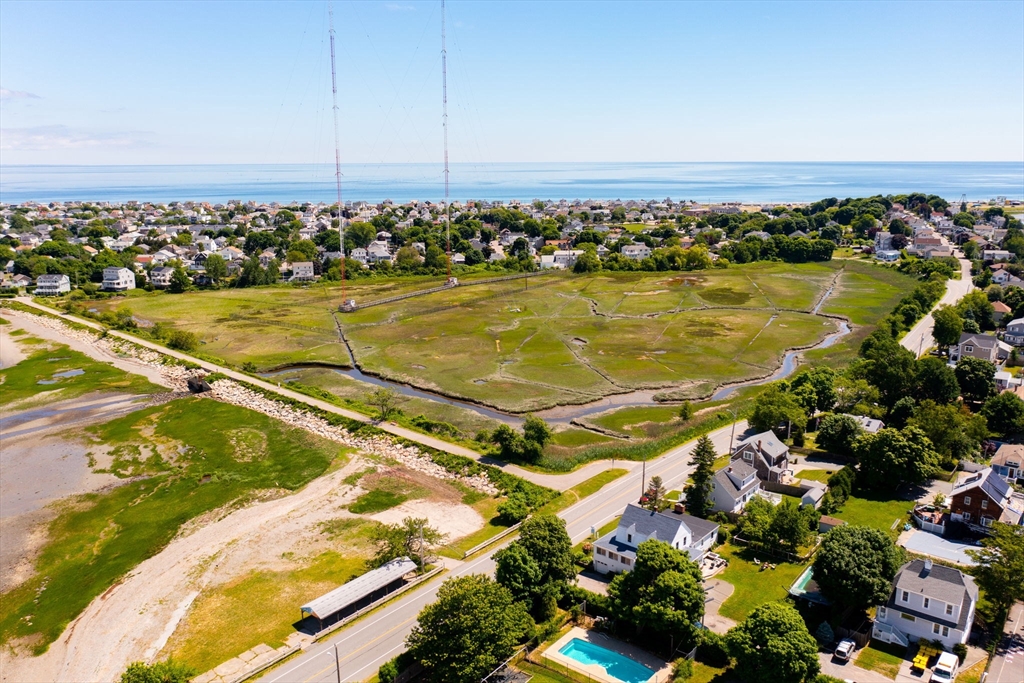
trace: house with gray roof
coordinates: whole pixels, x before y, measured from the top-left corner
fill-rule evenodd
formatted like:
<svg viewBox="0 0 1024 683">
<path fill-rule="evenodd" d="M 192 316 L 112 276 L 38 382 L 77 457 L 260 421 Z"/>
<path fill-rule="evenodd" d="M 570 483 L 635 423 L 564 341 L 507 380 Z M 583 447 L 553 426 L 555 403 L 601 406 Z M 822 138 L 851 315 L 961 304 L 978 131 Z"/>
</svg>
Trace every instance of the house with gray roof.
<svg viewBox="0 0 1024 683">
<path fill-rule="evenodd" d="M 642 542 L 652 539 L 665 542 L 674 548 L 687 554 L 691 560 L 700 563 L 713 545 L 717 536 L 719 525 L 687 514 L 671 512 L 654 512 L 633 504 L 628 504 L 619 520 L 617 528 L 594 543 L 593 562 L 595 570 L 603 574 L 631 571 L 636 560 L 636 549 Z"/>
<path fill-rule="evenodd" d="M 883 642 L 906 646 L 914 640 L 940 641 L 948 651 L 956 645 L 966 643 L 973 623 L 978 596 L 978 589 L 973 578 L 954 568 L 934 564 L 929 560 L 913 560 L 905 565 L 897 572 L 889 598 L 885 605 L 877 606 L 872 637 Z"/>
<path fill-rule="evenodd" d="M 770 430 L 746 438 L 734 447 L 731 458 L 733 462 L 742 461 L 754 468 L 759 478 L 765 481 L 782 483 L 791 473 L 788 462 L 789 449 L 787 445 Z"/>
<path fill-rule="evenodd" d="M 864 416 L 856 415 L 848 415 L 853 418 L 864 432 L 871 434 L 876 433 L 885 427 L 885 423 L 880 420 Z"/>
<path fill-rule="evenodd" d="M 994 336 L 990 335 L 970 333 L 962 333 L 958 344 L 955 350 L 951 350 L 951 361 L 953 352 L 956 360 L 965 357 L 977 358 L 991 362 L 997 365 L 1002 364 L 1009 356 L 1012 349 L 1011 345 L 1001 341 Z"/>
<path fill-rule="evenodd" d="M 738 514 L 742 512 L 747 502 L 761 491 L 761 482 L 754 468 L 741 459 L 732 461 L 728 466 L 715 472 L 712 482 L 712 497 L 713 505 L 712 510 L 716 512 L 721 511 Z"/>
</svg>

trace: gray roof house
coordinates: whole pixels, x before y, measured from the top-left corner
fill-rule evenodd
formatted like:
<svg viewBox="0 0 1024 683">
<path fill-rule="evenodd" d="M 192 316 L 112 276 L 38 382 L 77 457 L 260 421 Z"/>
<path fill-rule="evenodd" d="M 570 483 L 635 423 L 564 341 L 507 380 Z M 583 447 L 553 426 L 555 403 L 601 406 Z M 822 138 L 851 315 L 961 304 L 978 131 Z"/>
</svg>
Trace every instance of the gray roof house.
<svg viewBox="0 0 1024 683">
<path fill-rule="evenodd" d="M 662 541 L 688 555 L 691 560 L 700 563 L 715 542 L 719 525 L 687 514 L 668 512 L 654 512 L 633 504 L 628 504 L 625 509 L 616 529 L 595 542 L 593 559 L 595 571 L 603 573 L 631 571 L 636 559 L 636 549 L 642 542 L 652 539 Z"/>
<path fill-rule="evenodd" d="M 773 431 L 769 430 L 752 436 L 738 443 L 733 450 L 732 461 L 742 460 L 755 469 L 759 478 L 765 481 L 782 483 L 786 476 L 790 474 L 788 462 L 789 448 Z"/>
<path fill-rule="evenodd" d="M 880 420 L 864 416 L 854 415 L 850 415 L 866 433 L 873 434 L 884 428 L 885 424 Z"/>
<path fill-rule="evenodd" d="M 1000 364 L 1008 358 L 1012 347 L 1004 342 L 1000 342 L 995 336 L 982 334 L 962 333 L 956 349 L 956 359 L 967 356 L 989 361 L 996 364 Z"/>
<path fill-rule="evenodd" d="M 37 277 L 35 294 L 38 296 L 56 296 L 70 292 L 70 282 L 69 277 L 65 274 L 44 274 Z"/>
<path fill-rule="evenodd" d="M 954 568 L 934 564 L 929 560 L 914 560 L 902 566 L 895 577 L 887 604 L 877 607 L 872 637 L 881 641 L 907 646 L 911 641 L 926 640 L 939 640 L 947 650 L 966 642 L 973 623 L 978 596 L 978 589 L 973 578 Z"/>
<path fill-rule="evenodd" d="M 742 460 L 734 460 L 726 467 L 715 472 L 712 482 L 712 488 L 713 512 L 723 511 L 729 513 L 741 513 L 747 502 L 761 490 L 761 481 L 753 467 Z"/>
</svg>

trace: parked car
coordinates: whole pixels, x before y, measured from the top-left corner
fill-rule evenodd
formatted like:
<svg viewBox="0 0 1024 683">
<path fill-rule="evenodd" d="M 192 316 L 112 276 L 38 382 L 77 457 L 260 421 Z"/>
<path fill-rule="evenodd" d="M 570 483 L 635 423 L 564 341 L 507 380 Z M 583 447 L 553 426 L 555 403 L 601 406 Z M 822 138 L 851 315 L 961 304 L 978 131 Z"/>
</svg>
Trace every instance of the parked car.
<svg viewBox="0 0 1024 683">
<path fill-rule="evenodd" d="M 950 683 L 955 680 L 959 666 L 959 659 L 955 654 L 944 652 L 939 657 L 938 661 L 934 667 L 930 679 L 930 683 Z"/>
<path fill-rule="evenodd" d="M 856 643 L 851 639 L 843 639 L 836 648 L 834 652 L 834 657 L 845 662 L 850 660 L 856 648 Z"/>
</svg>

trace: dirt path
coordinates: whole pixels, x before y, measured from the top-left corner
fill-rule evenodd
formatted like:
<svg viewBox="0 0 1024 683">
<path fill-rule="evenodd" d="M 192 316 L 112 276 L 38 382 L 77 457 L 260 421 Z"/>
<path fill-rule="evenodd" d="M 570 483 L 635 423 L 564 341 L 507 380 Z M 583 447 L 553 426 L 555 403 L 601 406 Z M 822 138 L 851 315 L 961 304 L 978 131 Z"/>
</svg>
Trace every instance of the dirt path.
<svg viewBox="0 0 1024 683">
<path fill-rule="evenodd" d="M 0 368 L 10 368 L 23 360 L 27 355 L 17 342 L 10 334 L 16 327 L 10 324 L 5 325 L 0 325 Z"/>
<path fill-rule="evenodd" d="M 343 483 L 345 477 L 368 464 L 356 456 L 344 467 L 314 481 L 300 491 L 236 510 L 220 510 L 190 522 L 162 552 L 140 564 L 121 582 L 93 601 L 41 657 L 12 657 L 8 650 L 0 651 L 0 680 L 5 681 L 115 681 L 129 662 L 150 659 L 160 651 L 195 598 L 205 588 L 257 569 L 279 570 L 294 568 L 296 563 L 283 557 L 286 552 L 305 557 L 323 543 L 319 523 L 351 514 L 341 507 L 352 501 L 360 489 Z"/>
<path fill-rule="evenodd" d="M 46 318 L 4 308 L 4 317 L 12 322 L 11 326 L 0 326 L 1 334 L 5 334 L 8 327 L 22 329 L 34 336 L 63 344 L 98 361 L 111 363 L 120 370 L 146 377 L 150 381 L 161 386 L 171 387 L 172 385 L 159 368 L 130 358 L 116 355 L 102 345 L 96 343 L 95 339 L 89 340 L 87 333 L 72 334 L 65 328 L 57 328 L 55 324 L 48 324 Z M 5 359 L 2 366 L 7 367 Z M 2 344 L 4 338 L 0 338 Z"/>
</svg>

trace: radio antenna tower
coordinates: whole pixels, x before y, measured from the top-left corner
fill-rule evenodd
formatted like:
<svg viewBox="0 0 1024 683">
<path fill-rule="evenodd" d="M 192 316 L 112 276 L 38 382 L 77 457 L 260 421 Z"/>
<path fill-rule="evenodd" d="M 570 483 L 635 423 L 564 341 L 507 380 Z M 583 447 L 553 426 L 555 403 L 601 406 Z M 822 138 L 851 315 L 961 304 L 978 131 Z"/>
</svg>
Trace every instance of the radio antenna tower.
<svg viewBox="0 0 1024 683">
<path fill-rule="evenodd" d="M 442 0 L 442 48 L 441 52 L 442 64 L 443 110 L 444 156 L 444 190 L 446 237 L 447 283 L 451 284 L 452 279 L 451 272 L 450 212 L 449 191 L 448 139 L 447 87 L 446 72 L 446 33 L 445 0 Z"/>
<path fill-rule="evenodd" d="M 340 145 L 338 121 L 337 85 L 335 61 L 335 32 L 333 18 L 333 1 L 329 5 L 329 29 L 333 104 L 333 114 L 335 149 L 335 172 L 336 180 L 339 239 L 341 256 L 340 261 L 340 271 L 342 286 L 342 306 L 347 308 L 349 304 L 346 296 L 344 226 L 341 179 L 340 152 Z"/>
</svg>

